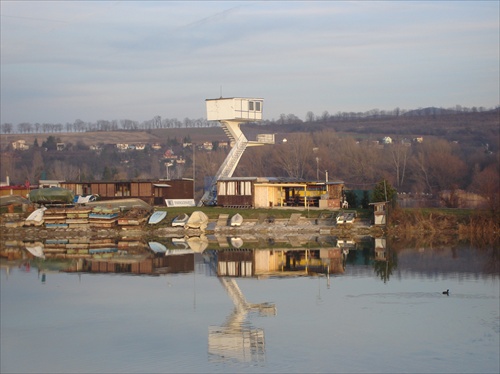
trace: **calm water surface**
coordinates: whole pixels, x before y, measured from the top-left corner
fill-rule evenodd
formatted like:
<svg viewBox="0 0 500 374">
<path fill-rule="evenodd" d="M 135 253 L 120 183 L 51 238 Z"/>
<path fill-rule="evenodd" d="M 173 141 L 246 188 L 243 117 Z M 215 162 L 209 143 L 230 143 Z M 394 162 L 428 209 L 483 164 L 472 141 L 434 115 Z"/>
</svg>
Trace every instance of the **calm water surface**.
<svg viewBox="0 0 500 374">
<path fill-rule="evenodd" d="M 329 276 L 250 278 L 218 278 L 202 255 L 195 256 L 194 272 L 153 276 L 51 272 L 40 273 L 34 264 L 10 266 L 3 262 L 1 277 L 1 326 L 0 367 L 2 373 L 118 373 L 207 373 L 211 372 L 278 373 L 376 373 L 498 373 L 500 369 L 499 276 L 486 270 L 493 259 L 483 252 L 466 248 L 456 251 L 409 250 L 400 252 L 390 277 L 379 275 L 381 270 L 350 255 L 343 273 Z M 449 297 L 441 293 L 450 288 Z"/>
</svg>

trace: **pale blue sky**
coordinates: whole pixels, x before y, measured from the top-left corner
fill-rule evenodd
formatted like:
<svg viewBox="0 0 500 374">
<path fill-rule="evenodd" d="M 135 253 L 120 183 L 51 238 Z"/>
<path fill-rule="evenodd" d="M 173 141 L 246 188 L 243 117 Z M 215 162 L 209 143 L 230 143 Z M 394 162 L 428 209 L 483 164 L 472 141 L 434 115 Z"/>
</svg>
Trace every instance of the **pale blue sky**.
<svg viewBox="0 0 500 374">
<path fill-rule="evenodd" d="M 320 116 L 322 112 L 355 111 L 406 109 L 431 106 L 450 108 L 456 105 L 491 108 L 499 105 L 499 59 L 500 1 L 392 1 L 384 2 L 302 1 L 250 2 L 214 1 L 150 1 L 15 1 L 1 0 L 1 123 L 39 122 L 64 123 L 79 119 L 86 121 L 122 119 L 147 120 L 159 115 L 165 118 L 206 118 L 204 99 L 222 96 L 264 97 L 264 119 L 277 119 L 281 113 L 292 113 L 303 119 L 308 111 Z"/>
</svg>

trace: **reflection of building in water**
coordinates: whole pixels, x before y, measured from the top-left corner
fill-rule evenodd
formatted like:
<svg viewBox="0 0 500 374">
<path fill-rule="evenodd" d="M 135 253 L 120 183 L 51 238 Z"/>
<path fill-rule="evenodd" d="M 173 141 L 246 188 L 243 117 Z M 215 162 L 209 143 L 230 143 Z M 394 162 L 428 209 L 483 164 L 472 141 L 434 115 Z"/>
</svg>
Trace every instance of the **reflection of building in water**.
<svg viewBox="0 0 500 374">
<path fill-rule="evenodd" d="M 245 362 L 255 362 L 264 361 L 265 357 L 265 348 L 264 329 L 252 327 L 246 320 L 248 313 L 254 311 L 258 312 L 262 316 L 272 316 L 276 315 L 276 308 L 274 304 L 268 303 L 253 304 L 248 303 L 234 278 L 219 277 L 220 282 L 226 290 L 232 301 L 235 307 L 233 311 L 226 319 L 222 326 L 210 326 L 208 340 L 210 360 L 219 361 L 235 360 Z"/>
<path fill-rule="evenodd" d="M 154 242 L 147 242 L 139 236 L 132 236 L 117 238 L 102 238 L 82 237 L 62 239 L 47 239 L 40 243 L 43 248 L 44 257 L 48 260 L 69 260 L 66 272 L 117 273 L 144 274 L 154 275 L 181 272 L 191 272 L 195 270 L 196 256 L 201 261 L 211 261 L 210 269 L 219 276 L 242 277 L 281 276 L 285 275 L 298 276 L 310 274 L 344 274 L 346 263 L 353 265 L 358 259 L 365 263 L 368 255 L 373 259 L 373 241 L 369 253 L 363 249 L 360 243 L 349 239 L 342 239 L 332 236 L 322 236 L 311 238 L 305 238 L 298 236 L 288 237 L 282 241 L 267 238 L 253 241 L 245 237 L 229 238 L 216 238 L 210 239 L 204 236 L 199 238 L 173 238 L 167 240 L 159 238 Z M 28 257 L 32 256 L 26 249 L 27 242 L 19 241 Z M 214 244 L 219 244 L 218 249 L 212 249 Z M 238 246 L 233 245 L 237 241 Z"/>
<path fill-rule="evenodd" d="M 170 256 L 136 259 L 116 259 L 111 260 L 103 259 L 84 259 L 82 269 L 83 272 L 100 273 L 118 273 L 145 274 L 156 275 L 160 274 L 175 273 L 190 272 L 194 271 L 194 259 L 195 253 L 186 254 Z"/>
<path fill-rule="evenodd" d="M 321 273 L 339 274 L 344 272 L 347 254 L 349 253 L 349 248 L 355 248 L 353 243 L 351 247 L 347 246 L 312 249 L 274 249 L 270 250 L 258 249 L 249 250 L 241 249 L 225 249 L 217 252 L 217 274 L 221 276 L 244 277 L 265 276 L 278 275 L 286 273 L 302 274 Z"/>
<path fill-rule="evenodd" d="M 378 261 L 386 261 L 387 259 L 386 246 L 386 239 L 384 238 L 375 238 L 375 260 Z"/>
</svg>

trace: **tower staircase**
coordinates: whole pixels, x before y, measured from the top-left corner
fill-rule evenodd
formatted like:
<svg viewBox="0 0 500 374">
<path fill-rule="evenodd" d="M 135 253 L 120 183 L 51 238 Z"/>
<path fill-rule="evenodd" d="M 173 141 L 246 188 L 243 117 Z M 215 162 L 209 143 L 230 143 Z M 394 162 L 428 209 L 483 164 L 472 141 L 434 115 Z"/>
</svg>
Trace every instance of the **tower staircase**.
<svg viewBox="0 0 500 374">
<path fill-rule="evenodd" d="M 237 165 L 248 145 L 250 143 L 242 132 L 239 127 L 239 123 L 222 121 L 221 123 L 224 131 L 234 145 L 214 177 L 209 187 L 205 192 L 197 206 L 212 205 L 216 202 L 216 192 L 217 182 L 220 178 L 231 177 L 236 169 Z"/>
</svg>

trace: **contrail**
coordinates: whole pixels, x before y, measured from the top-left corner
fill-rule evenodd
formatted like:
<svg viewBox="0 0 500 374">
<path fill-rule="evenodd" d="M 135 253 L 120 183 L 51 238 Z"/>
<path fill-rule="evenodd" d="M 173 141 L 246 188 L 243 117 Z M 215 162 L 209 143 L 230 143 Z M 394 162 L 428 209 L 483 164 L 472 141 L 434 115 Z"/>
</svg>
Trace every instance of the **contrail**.
<svg viewBox="0 0 500 374">
<path fill-rule="evenodd" d="M 222 18 L 227 15 L 233 12 L 242 7 L 243 6 L 239 5 L 228 9 L 218 13 L 212 15 L 193 22 L 179 28 L 183 29 L 200 26 L 214 19 L 218 18 Z"/>
</svg>

